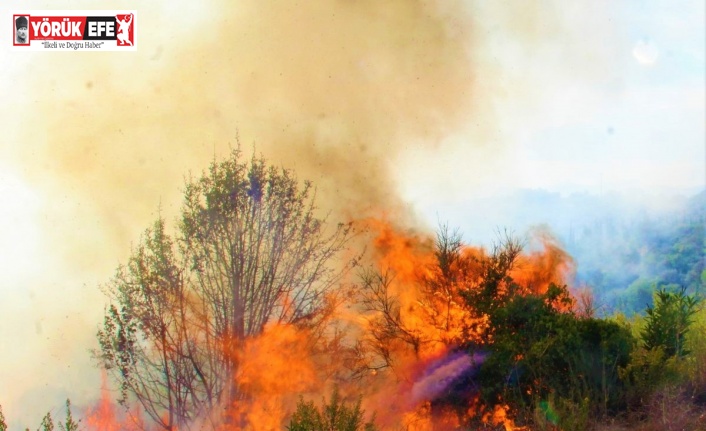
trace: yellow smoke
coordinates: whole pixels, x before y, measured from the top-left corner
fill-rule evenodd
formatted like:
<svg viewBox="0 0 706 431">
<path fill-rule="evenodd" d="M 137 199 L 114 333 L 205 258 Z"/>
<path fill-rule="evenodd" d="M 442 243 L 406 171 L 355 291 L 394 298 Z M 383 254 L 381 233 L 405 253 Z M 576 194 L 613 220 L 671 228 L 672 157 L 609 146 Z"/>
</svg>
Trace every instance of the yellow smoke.
<svg viewBox="0 0 706 431">
<path fill-rule="evenodd" d="M 393 173 L 401 154 L 422 147 L 432 155 L 447 137 L 462 134 L 473 146 L 498 142 L 492 101 L 499 88 L 490 54 L 482 49 L 489 41 L 487 16 L 497 17 L 497 10 L 462 1 L 421 0 L 221 1 L 177 3 L 115 1 L 110 8 L 136 10 L 137 53 L 1 53 L 2 98 L 13 102 L 0 105 L 1 155 L 5 164 L 37 200 L 27 206 L 39 243 L 31 247 L 32 266 L 3 283 L 5 303 L 0 304 L 0 334 L 7 336 L 1 350 L 15 352 L 0 362 L 0 381 L 10 383 L 0 399 L 7 416 L 34 419 L 69 395 L 79 404 L 98 394 L 98 371 L 92 368 L 89 353 L 103 308 L 103 297 L 97 288 L 127 256 L 138 235 L 160 211 L 169 221 L 177 215 L 184 176 L 198 173 L 213 159 L 225 153 L 240 139 L 246 154 L 255 150 L 277 165 L 295 169 L 300 178 L 313 180 L 319 188 L 319 205 L 335 219 L 362 217 L 390 212 L 406 218 Z M 538 40 L 555 33 L 518 26 L 511 20 L 501 23 L 512 31 L 534 35 Z M 12 247 L 4 243 L 3 270 L 17 266 Z M 29 9 L 56 9 L 54 3 L 31 2 L 21 5 Z M 95 9 L 96 3 L 84 1 L 69 5 L 75 9 Z M 541 22 L 539 9 L 528 15 Z"/>
</svg>

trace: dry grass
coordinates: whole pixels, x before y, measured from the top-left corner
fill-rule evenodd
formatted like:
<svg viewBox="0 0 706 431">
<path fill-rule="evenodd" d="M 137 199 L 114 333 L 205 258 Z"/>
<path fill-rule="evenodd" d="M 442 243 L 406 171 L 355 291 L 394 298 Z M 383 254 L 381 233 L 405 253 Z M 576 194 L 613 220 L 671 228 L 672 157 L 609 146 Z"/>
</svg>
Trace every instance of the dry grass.
<svg viewBox="0 0 706 431">
<path fill-rule="evenodd" d="M 696 398 L 692 396 L 689 390 L 682 386 L 670 386 L 659 390 L 651 397 L 650 401 L 643 406 L 641 410 L 632 414 L 630 418 L 624 421 L 610 424 L 594 424 L 591 431 L 706 431 L 706 406 L 698 403 Z"/>
</svg>

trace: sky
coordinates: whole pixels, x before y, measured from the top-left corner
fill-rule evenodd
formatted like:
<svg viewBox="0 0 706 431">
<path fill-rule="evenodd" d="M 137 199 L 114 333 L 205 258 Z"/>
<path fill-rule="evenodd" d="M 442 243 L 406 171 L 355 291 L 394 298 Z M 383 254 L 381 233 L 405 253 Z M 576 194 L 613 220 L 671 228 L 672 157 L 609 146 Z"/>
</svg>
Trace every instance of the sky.
<svg viewBox="0 0 706 431">
<path fill-rule="evenodd" d="M 462 180 L 483 182 L 481 189 L 495 193 L 497 188 L 541 188 L 563 193 L 584 192 L 694 192 L 702 189 L 705 183 L 704 70 L 704 2 L 642 2 L 574 2 L 554 5 L 555 28 L 535 28 L 537 41 L 528 47 L 526 39 L 518 39 L 500 22 L 510 18 L 503 16 L 487 21 L 489 40 L 486 55 L 498 68 L 504 98 L 495 104 L 498 127 L 508 150 L 487 166 L 485 154 L 476 154 L 477 148 L 462 138 L 450 140 L 448 157 L 433 157 L 438 151 L 409 152 L 402 187 L 414 201 L 429 199 L 464 200 L 465 194 L 441 184 L 445 176 L 435 175 L 437 182 L 414 174 L 432 158 L 437 171 L 457 172 Z M 481 160 L 480 166 L 466 164 L 469 157 Z M 480 170 L 476 176 L 467 171 Z"/>
<path fill-rule="evenodd" d="M 509 202 L 516 189 L 538 189 L 567 195 L 587 193 L 602 196 L 616 193 L 634 202 L 644 202 L 648 207 L 664 209 L 673 204 L 675 196 L 690 196 L 704 189 L 706 182 L 705 41 L 704 2 L 645 2 L 566 2 L 551 5 L 551 18 L 517 38 L 518 30 L 506 21 L 529 14 L 506 15 L 507 10 L 494 10 L 500 14 L 482 23 L 490 36 L 484 48 L 484 60 L 492 64 L 501 87 L 492 107 L 501 145 L 478 145 L 466 136 L 453 136 L 437 148 L 424 147 L 406 152 L 400 164 L 400 187 L 407 200 L 429 220 L 449 220 L 475 239 L 486 243 L 494 241 L 499 219 L 518 222 L 520 230 L 541 220 L 534 213 L 523 219 L 521 207 L 510 202 L 499 211 L 513 211 L 512 216 L 483 207 L 490 197 L 507 196 Z M 431 165 L 437 175 L 418 175 Z"/>
<path fill-rule="evenodd" d="M 135 53 L 49 52 L 22 53 L 11 50 L 12 10 L 92 9 L 94 2 L 11 1 L 0 5 L 0 225 L 0 352 L 11 352 L 0 357 L 0 402 L 6 415 L 30 427 L 69 395 L 76 405 L 88 405 L 100 389 L 100 374 L 90 356 L 105 301 L 100 290 L 157 214 L 176 217 L 184 176 L 202 171 L 213 158 L 225 154 L 237 141 L 318 184 L 323 206 L 339 217 L 393 216 L 416 228 L 428 228 L 444 218 L 488 225 L 501 209 L 471 208 L 474 200 L 511 194 L 516 189 L 542 189 L 550 192 L 662 196 L 666 193 L 692 195 L 706 184 L 705 69 L 706 35 L 704 1 L 544 1 L 540 2 L 420 1 L 315 1 L 300 3 L 210 0 L 203 2 L 113 1 L 105 7 L 138 10 L 138 49 Z"/>
</svg>

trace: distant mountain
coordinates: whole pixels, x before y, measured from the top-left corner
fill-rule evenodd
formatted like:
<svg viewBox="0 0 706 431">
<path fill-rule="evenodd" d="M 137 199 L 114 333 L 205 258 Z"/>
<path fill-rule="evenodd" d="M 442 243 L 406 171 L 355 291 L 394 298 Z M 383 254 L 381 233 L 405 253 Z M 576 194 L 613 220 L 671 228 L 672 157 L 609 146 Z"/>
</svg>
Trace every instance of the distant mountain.
<svg viewBox="0 0 706 431">
<path fill-rule="evenodd" d="M 470 243 L 491 244 L 498 230 L 507 229 L 521 235 L 538 225 L 547 226 L 576 261 L 576 284 L 592 287 L 599 303 L 603 303 L 605 312 L 620 310 L 630 313 L 642 311 L 647 303 L 651 303 L 652 292 L 655 286 L 682 286 L 694 292 L 706 292 L 706 265 L 706 190 L 694 196 L 667 195 L 649 196 L 612 193 L 599 196 L 594 194 L 579 193 L 566 196 L 544 190 L 519 190 L 510 194 L 470 200 L 459 206 L 448 208 L 449 224 L 460 227 Z M 444 208 L 440 208 L 440 214 L 445 214 Z"/>
</svg>

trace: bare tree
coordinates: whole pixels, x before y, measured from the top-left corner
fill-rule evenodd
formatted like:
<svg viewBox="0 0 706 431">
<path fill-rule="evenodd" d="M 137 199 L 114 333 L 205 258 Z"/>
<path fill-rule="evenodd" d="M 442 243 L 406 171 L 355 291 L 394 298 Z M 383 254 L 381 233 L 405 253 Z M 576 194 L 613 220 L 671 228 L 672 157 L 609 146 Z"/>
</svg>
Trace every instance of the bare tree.
<svg viewBox="0 0 706 431">
<path fill-rule="evenodd" d="M 311 183 L 300 184 L 290 171 L 269 166 L 259 157 L 243 163 L 240 150 L 234 150 L 229 158 L 219 163 L 214 162 L 200 178 L 187 181 L 180 223 L 174 240 L 165 231 L 165 222 L 160 219 L 147 231 L 126 266 L 120 268 L 105 290 L 111 300 L 102 329 L 98 332 L 99 356 L 122 388 L 122 402 L 134 395 L 151 418 L 165 430 L 180 429 L 196 417 L 237 401 L 242 396 L 233 378 L 238 366 L 236 350 L 242 340 L 260 333 L 271 322 L 304 324 L 325 310 L 325 296 L 348 266 L 333 261 L 344 248 L 351 233 L 350 223 L 327 227 L 326 220 L 315 216 L 315 194 Z"/>
</svg>

